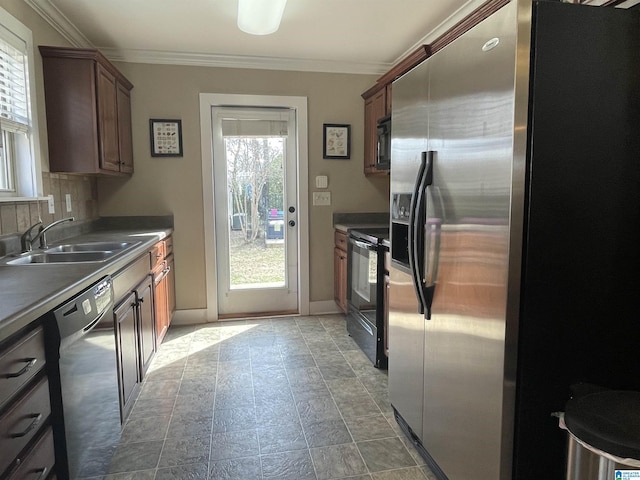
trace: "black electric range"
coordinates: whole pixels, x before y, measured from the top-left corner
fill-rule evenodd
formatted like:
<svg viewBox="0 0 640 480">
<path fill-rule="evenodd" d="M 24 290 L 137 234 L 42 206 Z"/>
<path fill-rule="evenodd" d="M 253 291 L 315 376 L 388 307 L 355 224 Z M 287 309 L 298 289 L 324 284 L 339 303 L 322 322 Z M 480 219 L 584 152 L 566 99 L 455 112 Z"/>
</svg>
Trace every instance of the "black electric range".
<svg viewBox="0 0 640 480">
<path fill-rule="evenodd" d="M 348 302 L 347 329 L 350 335 L 377 368 L 386 369 L 388 364 L 385 343 L 385 300 L 384 288 L 385 266 L 384 259 L 385 253 L 388 249 L 389 229 L 385 227 L 368 227 L 349 230 L 348 263 L 348 283 L 347 296 Z"/>
</svg>

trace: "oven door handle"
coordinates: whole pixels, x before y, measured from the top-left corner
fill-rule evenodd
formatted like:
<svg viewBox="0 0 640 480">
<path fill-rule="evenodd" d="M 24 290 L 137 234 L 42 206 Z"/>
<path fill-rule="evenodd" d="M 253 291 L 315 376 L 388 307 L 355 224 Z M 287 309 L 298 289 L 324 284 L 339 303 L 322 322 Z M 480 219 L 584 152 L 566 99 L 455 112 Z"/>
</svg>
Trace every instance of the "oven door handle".
<svg viewBox="0 0 640 480">
<path fill-rule="evenodd" d="M 376 245 L 374 245 L 370 243 L 361 241 L 356 239 L 352 237 L 349 238 L 350 243 L 351 243 L 363 249 L 365 249 L 371 251 L 376 251 Z"/>
</svg>

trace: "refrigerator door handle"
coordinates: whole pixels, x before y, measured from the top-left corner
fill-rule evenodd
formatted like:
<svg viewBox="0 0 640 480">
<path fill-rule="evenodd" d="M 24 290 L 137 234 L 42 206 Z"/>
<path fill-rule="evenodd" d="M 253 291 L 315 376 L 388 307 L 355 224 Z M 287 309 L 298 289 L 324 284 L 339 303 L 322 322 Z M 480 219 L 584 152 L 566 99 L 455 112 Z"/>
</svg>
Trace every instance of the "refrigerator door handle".
<svg viewBox="0 0 640 480">
<path fill-rule="evenodd" d="M 431 302 L 433 295 L 432 291 L 425 285 L 425 236 L 426 214 L 426 188 L 433 183 L 433 151 L 422 152 L 420 166 L 411 202 L 409 225 L 409 263 L 419 304 L 419 312 L 429 319 L 431 314 Z"/>
<path fill-rule="evenodd" d="M 420 250 L 416 244 L 416 223 L 419 223 L 417 216 L 417 210 L 419 202 L 418 196 L 426 167 L 426 152 L 422 152 L 421 161 L 415 183 L 414 189 L 412 193 L 409 212 L 408 235 L 408 247 L 407 245 L 409 266 L 418 302 L 418 311 L 423 315 L 425 303 L 420 283 L 418 271 L 416 268 L 416 260 L 417 256 L 416 251 Z"/>
</svg>

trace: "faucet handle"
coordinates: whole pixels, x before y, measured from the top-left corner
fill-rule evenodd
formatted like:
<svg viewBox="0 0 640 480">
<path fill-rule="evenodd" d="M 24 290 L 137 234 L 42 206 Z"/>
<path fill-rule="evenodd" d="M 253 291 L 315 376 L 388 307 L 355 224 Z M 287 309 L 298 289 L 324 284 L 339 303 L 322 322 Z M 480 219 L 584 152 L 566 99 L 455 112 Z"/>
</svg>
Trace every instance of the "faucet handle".
<svg viewBox="0 0 640 480">
<path fill-rule="evenodd" d="M 32 250 L 32 245 L 33 239 L 31 234 L 34 228 L 39 226 L 39 232 L 44 228 L 42 221 L 38 221 L 27 229 L 21 236 L 21 247 L 23 252 L 28 252 Z"/>
</svg>

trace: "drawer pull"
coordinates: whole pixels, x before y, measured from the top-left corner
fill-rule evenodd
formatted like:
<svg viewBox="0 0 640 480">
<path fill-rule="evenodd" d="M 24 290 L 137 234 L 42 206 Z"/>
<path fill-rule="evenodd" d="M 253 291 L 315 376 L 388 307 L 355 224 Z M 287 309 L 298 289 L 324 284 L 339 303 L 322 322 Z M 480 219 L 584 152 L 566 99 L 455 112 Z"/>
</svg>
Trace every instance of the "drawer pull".
<svg viewBox="0 0 640 480">
<path fill-rule="evenodd" d="M 46 477 L 48 472 L 48 468 L 45 467 L 45 468 L 38 470 L 36 470 L 36 472 L 40 471 L 40 475 L 37 478 L 37 480 L 44 480 Z"/>
<path fill-rule="evenodd" d="M 21 370 L 15 373 L 6 374 L 6 378 L 15 378 L 21 376 L 26 373 L 36 364 L 37 360 L 36 358 L 29 358 L 31 359 L 26 359 L 22 361 L 28 362 Z"/>
<path fill-rule="evenodd" d="M 42 419 L 42 414 L 40 413 L 38 414 L 33 414 L 29 416 L 33 419 L 30 425 L 23 432 L 14 434 L 11 435 L 12 438 L 20 438 L 25 436 L 35 428 L 39 425 Z"/>
</svg>

